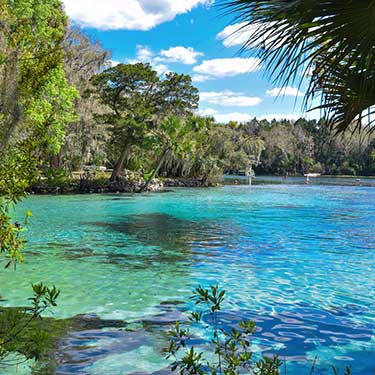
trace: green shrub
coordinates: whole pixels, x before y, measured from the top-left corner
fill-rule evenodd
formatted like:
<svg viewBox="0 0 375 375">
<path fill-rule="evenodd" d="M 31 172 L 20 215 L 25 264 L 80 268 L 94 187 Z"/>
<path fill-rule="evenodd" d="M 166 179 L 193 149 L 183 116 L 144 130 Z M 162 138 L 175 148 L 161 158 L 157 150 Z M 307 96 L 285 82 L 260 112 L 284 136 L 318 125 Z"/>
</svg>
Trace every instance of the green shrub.
<svg viewBox="0 0 375 375">
<path fill-rule="evenodd" d="M 44 175 L 46 178 L 45 182 L 49 185 L 58 186 L 60 186 L 69 183 L 70 180 L 68 175 L 64 169 L 62 168 L 49 168 L 45 170 Z"/>
</svg>

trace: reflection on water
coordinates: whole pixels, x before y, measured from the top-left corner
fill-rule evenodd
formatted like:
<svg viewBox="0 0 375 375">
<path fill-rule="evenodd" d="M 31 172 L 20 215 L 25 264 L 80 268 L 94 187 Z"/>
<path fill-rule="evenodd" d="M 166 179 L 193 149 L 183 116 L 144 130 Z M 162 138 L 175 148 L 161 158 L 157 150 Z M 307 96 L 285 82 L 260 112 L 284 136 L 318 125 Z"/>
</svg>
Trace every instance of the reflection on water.
<svg viewBox="0 0 375 375">
<path fill-rule="evenodd" d="M 29 228 L 27 263 L 14 273 L 0 271 L 0 284 L 6 286 L 1 292 L 5 305 L 23 305 L 29 296 L 30 282 L 56 284 L 63 292 L 54 314 L 61 317 L 84 314 L 82 326 L 63 339 L 57 354 L 59 374 L 113 375 L 167 373 L 169 368 L 160 351 L 164 344 L 164 333 L 171 322 L 182 317 L 185 311 L 191 308 L 189 297 L 192 289 L 199 284 L 206 286 L 217 283 L 227 290 L 227 299 L 220 316 L 221 325 L 229 329 L 244 319 L 254 319 L 258 325 L 255 341 L 258 349 L 288 358 L 288 374 L 299 375 L 301 363 L 306 373 L 317 355 L 321 374 L 330 373 L 330 363 L 342 368 L 350 364 L 357 374 L 373 374 L 375 367 L 374 323 L 375 319 L 375 250 L 373 203 L 375 199 L 375 189 L 362 187 L 311 186 L 296 185 L 248 186 L 196 190 L 182 189 L 164 194 L 71 196 L 67 197 L 32 197 L 20 207 L 20 215 L 27 206 L 35 214 Z M 209 338 L 202 332 L 194 344 L 202 344 Z"/>
</svg>

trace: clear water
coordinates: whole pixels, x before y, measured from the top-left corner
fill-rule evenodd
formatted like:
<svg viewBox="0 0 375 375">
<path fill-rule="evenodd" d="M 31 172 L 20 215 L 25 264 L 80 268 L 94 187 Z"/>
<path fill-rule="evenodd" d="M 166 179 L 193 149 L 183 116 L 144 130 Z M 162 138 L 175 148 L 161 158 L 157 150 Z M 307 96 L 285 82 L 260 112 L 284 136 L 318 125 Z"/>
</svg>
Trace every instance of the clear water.
<svg viewBox="0 0 375 375">
<path fill-rule="evenodd" d="M 368 187 L 277 185 L 257 186 L 238 186 L 213 189 L 183 189 L 159 194 L 127 195 L 34 196 L 22 203 L 17 214 L 20 218 L 27 207 L 34 213 L 27 235 L 29 241 L 25 263 L 15 271 L 0 271 L 1 295 L 7 298 L 5 305 L 24 305 L 30 294 L 30 283 L 42 281 L 47 284 L 56 284 L 62 292 L 55 316 L 63 318 L 85 313 L 82 319 L 101 317 L 101 325 L 71 333 L 60 342 L 58 374 L 112 375 L 168 373 L 168 364 L 159 351 L 164 343 L 162 332 L 169 324 L 182 316 L 192 289 L 199 284 L 206 286 L 217 283 L 227 290 L 228 297 L 219 321 L 228 328 L 243 319 L 255 319 L 258 325 L 255 343 L 257 348 L 267 353 L 277 353 L 286 361 L 287 375 L 308 374 L 315 357 L 318 365 L 317 374 L 329 374 L 331 364 L 341 368 L 351 365 L 355 374 L 373 374 L 375 367 L 375 262 L 374 213 L 375 189 Z M 120 328 L 118 322 L 124 320 L 132 330 Z"/>
</svg>

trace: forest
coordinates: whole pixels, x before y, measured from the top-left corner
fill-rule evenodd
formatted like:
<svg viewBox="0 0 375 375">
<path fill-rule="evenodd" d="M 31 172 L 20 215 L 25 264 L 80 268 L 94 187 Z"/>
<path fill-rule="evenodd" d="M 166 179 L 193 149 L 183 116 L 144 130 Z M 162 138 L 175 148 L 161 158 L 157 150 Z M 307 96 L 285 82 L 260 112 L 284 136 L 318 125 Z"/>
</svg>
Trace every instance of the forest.
<svg viewBox="0 0 375 375">
<path fill-rule="evenodd" d="M 80 94 L 74 99 L 75 119 L 68 124 L 58 153 L 52 153 L 43 159 L 42 174 L 51 179 L 64 176 L 69 177 L 73 171 L 81 171 L 90 167 L 106 167 L 112 180 L 127 176 L 134 170 L 147 180 L 151 177 L 192 178 L 212 182 L 224 173 L 253 169 L 256 174 L 269 174 L 273 175 L 315 173 L 334 175 L 370 175 L 375 173 L 375 148 L 374 137 L 366 131 L 347 132 L 337 136 L 336 131 L 324 120 L 307 120 L 302 118 L 295 121 L 271 121 L 254 119 L 246 123 L 231 122 L 227 124 L 216 123 L 214 118 L 198 116 L 199 94 L 188 75 L 172 73 L 159 77 L 150 65 L 143 63 L 111 66 L 110 53 L 78 29 L 70 29 L 65 40 L 63 65 L 69 82 Z"/>
<path fill-rule="evenodd" d="M 30 121 L 21 121 L 20 109 L 12 98 L 21 93 L 15 72 L 7 67 L 1 77 L 3 87 L 13 88 L 2 91 L 3 121 L 10 121 L 2 129 L 3 133 L 1 150 L 8 144 L 23 148 L 31 145 L 30 140 L 32 131 L 33 145 L 39 144 L 39 150 L 34 160 L 36 167 L 32 185 L 47 185 L 58 186 L 79 177 L 85 179 L 117 182 L 137 179 L 139 183 L 138 191 L 146 190 L 154 177 L 177 179 L 191 179 L 199 185 L 209 185 L 216 182 L 224 173 L 253 170 L 257 174 L 283 175 L 287 174 L 319 173 L 333 175 L 375 175 L 375 146 L 374 137 L 366 131 L 346 132 L 338 136 L 325 120 L 270 121 L 254 119 L 246 123 L 231 122 L 227 124 L 216 123 L 214 118 L 199 116 L 199 92 L 194 86 L 190 76 L 176 73 L 168 73 L 159 77 L 151 65 L 141 63 L 112 65 L 109 52 L 77 28 L 70 27 L 62 32 L 63 39 L 59 55 L 61 66 L 53 71 L 55 82 L 47 81 L 44 95 L 39 88 L 40 80 L 31 81 L 37 72 L 35 67 L 30 65 L 21 80 L 27 80 L 27 90 L 34 90 L 40 98 L 57 93 L 50 102 L 33 100 L 27 110 L 30 115 Z M 26 133 L 30 139 L 26 143 Z M 33 147 L 33 155 L 38 147 Z M 66 80 L 63 87 L 63 74 Z"/>
</svg>

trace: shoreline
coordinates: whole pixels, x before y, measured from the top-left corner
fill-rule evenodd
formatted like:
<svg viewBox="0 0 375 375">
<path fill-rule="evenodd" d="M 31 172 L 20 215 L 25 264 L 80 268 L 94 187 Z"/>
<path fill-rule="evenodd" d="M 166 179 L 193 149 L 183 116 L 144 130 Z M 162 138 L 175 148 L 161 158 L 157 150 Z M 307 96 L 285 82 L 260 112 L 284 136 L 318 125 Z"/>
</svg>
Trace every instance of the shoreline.
<svg viewBox="0 0 375 375">
<path fill-rule="evenodd" d="M 108 180 L 99 179 L 93 180 L 73 180 L 62 183 L 50 183 L 40 182 L 31 186 L 28 190 L 29 194 L 42 195 L 58 195 L 81 194 L 95 194 L 118 193 L 138 193 L 144 183 L 144 179 L 134 180 L 123 180 L 115 182 Z M 166 188 L 205 188 L 217 186 L 217 184 L 208 183 L 208 182 L 201 179 L 185 178 L 164 178 L 162 179 L 154 179 L 144 192 L 156 192 L 164 190 Z"/>
<path fill-rule="evenodd" d="M 59 195 L 82 194 L 114 194 L 127 193 L 138 194 L 140 189 L 144 183 L 144 179 L 130 180 L 122 180 L 115 182 L 105 179 L 94 179 L 92 180 L 72 180 L 60 183 L 47 183 L 42 181 L 33 185 L 28 189 L 28 193 L 38 195 Z M 169 188 L 206 188 L 230 185 L 236 186 L 238 184 L 229 184 L 222 181 L 215 183 L 210 183 L 202 179 L 188 178 L 159 178 L 153 180 L 144 192 L 159 192 Z M 366 186 L 375 187 L 375 176 L 357 176 L 335 175 L 322 175 L 310 181 L 309 185 L 331 185 L 354 186 Z M 252 182 L 253 185 L 276 184 L 300 184 L 303 182 L 297 181 L 305 178 L 301 175 L 293 175 L 286 179 L 279 175 L 258 175 Z M 337 185 L 332 181 L 323 181 L 326 179 L 332 179 L 337 181 Z M 373 179 L 373 184 L 367 183 Z M 238 185 L 247 185 L 239 183 Z M 348 183 L 344 183 L 346 179 Z"/>
</svg>

